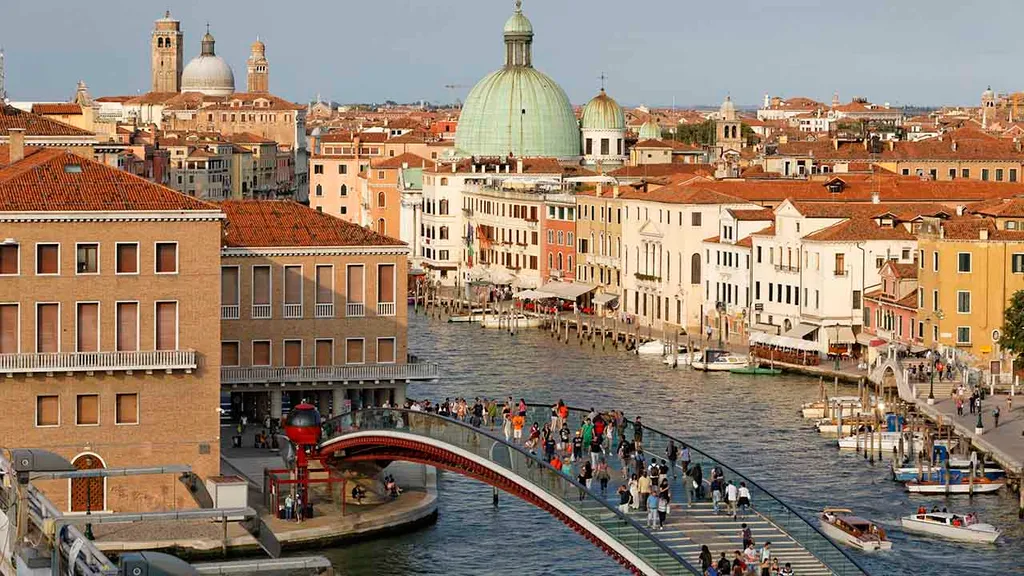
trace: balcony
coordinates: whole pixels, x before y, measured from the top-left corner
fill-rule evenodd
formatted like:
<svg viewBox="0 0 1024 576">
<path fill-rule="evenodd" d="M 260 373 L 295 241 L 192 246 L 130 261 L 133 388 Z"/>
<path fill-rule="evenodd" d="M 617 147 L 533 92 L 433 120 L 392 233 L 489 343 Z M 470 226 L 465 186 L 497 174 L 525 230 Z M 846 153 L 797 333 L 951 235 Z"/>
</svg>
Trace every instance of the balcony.
<svg viewBox="0 0 1024 576">
<path fill-rule="evenodd" d="M 470 217 L 474 216 L 474 209 L 472 208 L 462 208 L 462 213 L 463 211 L 464 216 Z"/>
<path fill-rule="evenodd" d="M 438 365 L 429 363 L 416 363 L 412 364 L 378 364 L 318 367 L 313 366 L 291 367 L 221 367 L 221 385 L 268 384 L 329 382 L 404 381 L 436 381 L 439 376 Z"/>
<path fill-rule="evenodd" d="M 284 312 L 283 314 L 284 318 L 293 319 L 302 318 L 303 314 L 303 308 L 302 304 L 289 304 L 285 303 L 284 306 Z"/>
<path fill-rule="evenodd" d="M 774 267 L 777 272 L 785 272 L 796 273 L 800 271 L 800 266 L 784 265 L 777 264 Z"/>
<path fill-rule="evenodd" d="M 316 303 L 315 308 L 315 314 L 316 318 L 330 318 L 334 317 L 334 303 Z"/>
<path fill-rule="evenodd" d="M 192 350 L 163 350 L 159 351 L 103 352 L 39 353 L 9 354 L 0 354 L 0 372 L 8 375 L 38 373 L 50 374 L 54 373 L 111 372 L 149 371 L 162 370 L 169 373 L 175 370 L 182 370 L 189 373 L 197 368 L 197 353 Z"/>
<path fill-rule="evenodd" d="M 365 314 L 365 303 L 346 303 L 346 317 L 363 317 Z"/>
<path fill-rule="evenodd" d="M 377 306 L 377 316 L 396 316 L 396 302 L 380 302 Z"/>
<path fill-rule="evenodd" d="M 271 304 L 253 304 L 252 307 L 252 319 L 270 319 L 272 316 Z"/>
<path fill-rule="evenodd" d="M 238 320 L 240 317 L 240 305 L 222 305 L 221 310 L 221 320 Z"/>
<path fill-rule="evenodd" d="M 850 273 L 846 270 L 834 270 L 834 276 L 839 277 L 844 277 L 848 275 Z"/>
</svg>

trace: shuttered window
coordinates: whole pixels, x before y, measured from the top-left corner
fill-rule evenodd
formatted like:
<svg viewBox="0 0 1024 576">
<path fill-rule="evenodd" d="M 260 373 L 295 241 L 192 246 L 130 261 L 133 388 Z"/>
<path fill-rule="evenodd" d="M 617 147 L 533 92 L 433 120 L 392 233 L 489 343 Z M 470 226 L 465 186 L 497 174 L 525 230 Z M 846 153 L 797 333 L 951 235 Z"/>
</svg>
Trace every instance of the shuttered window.
<svg viewBox="0 0 1024 576">
<path fill-rule="evenodd" d="M 16 304 L 5 304 L 0 306 L 0 354 L 11 354 L 19 352 L 19 306 Z"/>
<path fill-rule="evenodd" d="M 333 366 L 333 340 L 328 340 L 318 339 L 316 341 L 315 356 L 315 365 L 320 367 Z"/>
<path fill-rule="evenodd" d="M 138 244 L 119 244 L 116 245 L 116 273 L 121 274 L 138 274 Z"/>
<path fill-rule="evenodd" d="M 99 425 L 99 396 L 94 394 L 77 395 L 76 402 L 76 425 Z"/>
<path fill-rule="evenodd" d="M 99 351 L 99 303 L 78 303 L 77 308 L 76 326 L 77 332 L 77 352 L 95 352 Z"/>
<path fill-rule="evenodd" d="M 253 266 L 253 304 L 258 305 L 266 305 L 271 303 L 270 293 L 271 293 L 270 266 Z"/>
<path fill-rule="evenodd" d="M 347 268 L 347 282 L 346 291 L 348 303 L 364 303 L 364 266 L 360 265 L 354 265 Z"/>
<path fill-rule="evenodd" d="M 36 350 L 40 353 L 55 353 L 59 352 L 59 304 L 54 303 L 52 304 L 41 304 L 37 305 L 37 317 L 36 321 L 37 333 Z"/>
<path fill-rule="evenodd" d="M 177 243 L 156 243 L 156 273 L 176 273 L 178 265 L 177 260 Z"/>
<path fill-rule="evenodd" d="M 55 395 L 48 395 L 46 396 L 37 396 L 36 419 L 36 426 L 59 426 L 59 397 Z"/>
<path fill-rule="evenodd" d="M 284 295 L 285 304 L 302 304 L 302 270 L 301 266 L 285 266 L 284 271 L 285 290 Z"/>
<path fill-rule="evenodd" d="M 177 349 L 177 338 L 178 334 L 177 319 L 177 302 L 156 302 L 156 337 L 155 350 L 173 350 Z"/>
<path fill-rule="evenodd" d="M 321 304 L 326 304 L 333 303 L 333 266 L 325 266 L 321 265 L 316 267 L 316 303 Z"/>
<path fill-rule="evenodd" d="M 302 342 L 297 340 L 286 340 L 284 343 L 284 365 L 288 367 L 297 367 L 302 365 Z"/>
<path fill-rule="evenodd" d="M 19 267 L 20 247 L 17 245 L 2 245 L 0 248 L 0 275 L 15 275 L 19 274 Z"/>
<path fill-rule="evenodd" d="M 271 365 L 271 343 L 268 341 L 258 341 L 252 343 L 252 366 L 267 366 Z"/>
<path fill-rule="evenodd" d="M 54 275 L 59 274 L 59 244 L 39 244 L 37 247 L 37 254 L 36 273 Z"/>
<path fill-rule="evenodd" d="M 138 351 L 138 303 L 132 302 L 119 302 L 116 306 L 117 351 Z"/>
<path fill-rule="evenodd" d="M 348 339 L 346 342 L 346 364 L 360 364 L 364 363 L 364 341 L 361 339 Z"/>
<path fill-rule="evenodd" d="M 221 360 L 221 366 L 239 366 L 239 342 L 222 342 L 221 351 L 222 355 Z"/>
<path fill-rule="evenodd" d="M 392 263 L 378 266 L 377 298 L 379 303 L 395 303 L 395 267 Z"/>
<path fill-rule="evenodd" d="M 377 338 L 377 363 L 395 363 L 396 345 L 395 338 Z"/>
<path fill-rule="evenodd" d="M 138 395 L 134 393 L 129 393 L 125 394 L 117 394 L 115 406 L 115 420 L 116 424 L 138 424 L 139 418 L 139 413 Z"/>
<path fill-rule="evenodd" d="M 239 303 L 239 268 L 232 266 L 230 267 L 222 267 L 222 306 L 237 306 Z"/>
</svg>

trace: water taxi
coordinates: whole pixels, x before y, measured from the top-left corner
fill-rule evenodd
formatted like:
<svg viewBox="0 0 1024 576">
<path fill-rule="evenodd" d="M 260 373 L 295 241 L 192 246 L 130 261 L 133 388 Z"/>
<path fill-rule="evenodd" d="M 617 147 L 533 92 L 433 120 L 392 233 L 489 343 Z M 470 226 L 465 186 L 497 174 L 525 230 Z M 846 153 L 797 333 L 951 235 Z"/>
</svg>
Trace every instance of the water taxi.
<svg viewBox="0 0 1024 576">
<path fill-rule="evenodd" d="M 917 480 L 921 475 L 928 477 L 929 473 L 927 466 L 918 467 L 914 466 L 898 466 L 894 459 L 891 466 L 893 480 L 903 482 Z M 984 465 L 978 464 L 975 474 L 991 480 L 997 480 L 1005 478 L 1006 474 L 1004 470 L 993 464 L 989 463 Z M 957 471 L 965 475 L 970 473 L 970 462 L 959 459 L 951 459 L 949 466 L 950 471 Z M 939 478 L 940 471 L 944 470 L 946 466 L 942 461 L 931 466 L 931 481 Z"/>
<path fill-rule="evenodd" d="M 671 357 L 673 353 L 672 346 L 658 339 L 655 339 L 644 343 L 635 349 L 635 353 L 641 355 L 662 355 Z M 686 353 L 687 349 L 685 344 L 679 344 L 677 347 L 678 354 L 682 355 Z"/>
<path fill-rule="evenodd" d="M 737 368 L 744 368 L 749 366 L 749 358 L 745 356 L 741 356 L 724 350 L 705 350 L 704 357 L 691 363 L 691 367 L 697 370 L 708 371 L 728 371 Z"/>
<path fill-rule="evenodd" d="M 700 360 L 703 356 L 702 352 L 696 351 L 688 354 L 684 351 L 682 351 L 676 356 L 670 354 L 664 357 L 662 361 L 665 364 L 669 366 L 690 366 L 694 360 Z"/>
<path fill-rule="evenodd" d="M 528 316 L 520 314 L 511 315 L 509 314 L 501 314 L 497 315 L 488 315 L 482 318 L 480 322 L 481 326 L 485 328 L 496 328 L 507 329 L 512 327 L 519 328 L 536 328 L 542 326 L 544 319 L 540 317 Z"/>
<path fill-rule="evenodd" d="M 877 450 L 880 442 L 883 451 L 891 453 L 897 449 L 901 438 L 905 438 L 904 433 L 897 431 L 884 431 L 880 432 L 861 432 L 859 436 L 849 435 L 838 439 L 837 442 L 840 449 L 855 449 L 859 447 L 863 447 L 868 444 Z M 933 441 L 935 445 L 949 448 L 956 445 L 957 439 L 948 440 L 941 439 Z M 923 446 L 924 436 L 916 432 L 913 437 L 914 446 Z M 905 446 L 909 446 L 908 442 Z"/>
<path fill-rule="evenodd" d="M 825 508 L 819 517 L 822 532 L 836 541 L 864 551 L 888 550 L 892 549 L 892 542 L 887 539 L 884 529 L 869 520 L 854 515 L 851 510 L 843 508 Z"/>
<path fill-rule="evenodd" d="M 925 512 L 921 509 L 917 514 L 906 516 L 901 519 L 903 531 L 937 536 L 942 538 L 964 542 L 984 543 L 993 544 L 1002 533 L 992 525 L 978 522 L 973 513 L 965 516 L 947 512 Z"/>
<path fill-rule="evenodd" d="M 909 481 L 905 484 L 907 491 L 911 493 L 935 495 L 956 494 L 968 494 L 972 492 L 976 494 L 995 493 L 1005 485 L 1005 480 L 992 480 L 982 477 L 975 477 L 972 482 L 970 478 L 966 476 L 955 477 L 951 472 L 949 482 L 944 482 L 940 480 Z"/>
<path fill-rule="evenodd" d="M 448 322 L 453 323 L 462 323 L 479 322 L 483 320 L 485 314 L 488 315 L 494 315 L 495 311 L 492 309 L 476 308 L 472 308 L 469 314 L 453 315 L 448 318 Z"/>
</svg>

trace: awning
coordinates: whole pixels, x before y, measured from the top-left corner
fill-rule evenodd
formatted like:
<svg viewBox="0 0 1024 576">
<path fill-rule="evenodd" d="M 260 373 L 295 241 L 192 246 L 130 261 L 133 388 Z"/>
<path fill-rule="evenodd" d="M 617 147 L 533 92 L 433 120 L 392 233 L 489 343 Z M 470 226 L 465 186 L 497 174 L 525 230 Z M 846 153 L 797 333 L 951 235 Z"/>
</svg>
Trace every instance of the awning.
<svg viewBox="0 0 1024 576">
<path fill-rule="evenodd" d="M 856 342 L 856 339 L 850 326 L 830 326 L 826 328 L 826 332 L 829 344 L 852 344 Z"/>
<path fill-rule="evenodd" d="M 805 323 L 799 323 L 791 328 L 788 332 L 782 335 L 790 338 L 803 339 L 816 330 L 820 328 L 819 326 Z"/>
<path fill-rule="evenodd" d="M 781 327 L 774 325 L 770 324 L 756 323 L 751 324 L 751 331 L 756 332 L 761 332 L 774 335 L 778 335 L 781 331 Z"/>
<path fill-rule="evenodd" d="M 522 300 L 536 300 L 556 297 L 552 294 L 532 289 L 527 289 L 514 294 L 514 298 Z"/>
<path fill-rule="evenodd" d="M 806 340 L 783 336 L 768 334 L 761 332 L 752 332 L 749 336 L 749 340 L 750 344 L 758 345 L 777 348 L 795 349 L 807 352 L 817 352 L 820 345 L 816 342 Z"/>
<path fill-rule="evenodd" d="M 606 305 L 618 299 L 620 297 L 616 294 L 611 294 L 602 292 L 595 295 L 592 302 L 596 305 Z"/>
<path fill-rule="evenodd" d="M 545 283 L 540 289 L 541 292 L 549 293 L 560 299 L 574 301 L 581 296 L 596 289 L 595 285 L 573 282 L 556 282 Z"/>
<path fill-rule="evenodd" d="M 910 353 L 916 355 L 924 353 L 928 351 L 928 348 L 918 345 L 914 344 L 910 346 Z"/>
</svg>

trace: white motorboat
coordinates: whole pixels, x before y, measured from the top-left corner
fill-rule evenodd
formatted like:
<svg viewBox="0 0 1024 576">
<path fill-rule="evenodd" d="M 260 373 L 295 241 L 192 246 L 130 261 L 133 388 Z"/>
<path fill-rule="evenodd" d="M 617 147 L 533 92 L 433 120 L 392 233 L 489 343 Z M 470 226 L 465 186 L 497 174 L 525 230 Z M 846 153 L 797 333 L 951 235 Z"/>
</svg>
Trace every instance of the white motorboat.
<svg viewBox="0 0 1024 576">
<path fill-rule="evenodd" d="M 949 483 L 938 481 L 910 481 L 905 484 L 907 491 L 911 493 L 934 495 L 957 494 L 968 494 L 972 492 L 976 494 L 995 493 L 1005 485 L 1005 480 L 992 480 L 982 477 L 975 477 L 972 483 L 969 478 L 961 477 L 959 479 L 953 478 Z"/>
<path fill-rule="evenodd" d="M 913 466 L 897 466 L 895 459 L 891 465 L 893 479 L 901 482 L 917 480 L 919 476 L 931 479 L 941 479 L 940 475 L 945 469 L 945 462 L 938 462 L 930 466 L 924 465 L 920 468 Z M 1005 478 L 1006 472 L 996 465 L 989 463 L 984 465 L 978 464 L 975 474 L 993 480 Z M 970 474 L 970 460 L 954 458 L 950 460 L 949 469 L 965 475 Z"/>
<path fill-rule="evenodd" d="M 650 341 L 646 342 L 635 349 L 635 353 L 642 355 L 662 355 L 671 357 L 673 352 L 671 344 L 666 343 L 658 339 L 655 339 Z M 677 344 L 677 350 L 680 355 L 685 353 L 687 349 L 685 344 Z"/>
<path fill-rule="evenodd" d="M 820 434 L 831 436 L 848 435 L 853 433 L 860 424 L 855 421 L 850 422 L 844 419 L 842 425 L 842 429 L 840 432 L 838 420 L 827 419 L 822 419 L 815 423 L 815 427 Z"/>
<path fill-rule="evenodd" d="M 884 529 L 869 520 L 854 515 L 851 510 L 842 508 L 826 508 L 819 516 L 822 532 L 836 541 L 864 551 L 888 550 L 892 549 L 892 542 L 887 539 Z"/>
<path fill-rule="evenodd" d="M 827 412 L 835 413 L 837 404 L 841 409 L 844 418 L 856 415 L 862 413 L 861 399 L 859 397 L 847 396 L 837 396 L 824 401 L 818 401 L 806 403 L 802 406 L 802 413 L 804 418 L 811 419 L 822 419 L 829 415 Z"/>
<path fill-rule="evenodd" d="M 748 357 L 735 354 L 722 350 L 705 350 L 703 358 L 690 362 L 693 369 L 705 371 L 728 371 L 739 368 L 744 368 L 748 367 L 750 363 Z"/>
<path fill-rule="evenodd" d="M 494 315 L 495 313 L 493 309 L 476 308 L 471 309 L 469 314 L 455 315 L 449 317 L 448 322 L 455 323 L 462 323 L 479 322 L 483 319 L 485 314 L 490 315 Z"/>
<path fill-rule="evenodd" d="M 853 449 L 862 448 L 866 445 L 871 447 L 877 451 L 880 440 L 882 450 L 890 453 L 897 449 L 901 438 L 905 433 L 892 431 L 882 431 L 873 433 L 865 432 L 861 432 L 859 438 L 855 435 L 849 435 L 838 439 L 838 444 L 840 449 Z M 949 441 L 943 439 L 934 441 L 935 445 L 950 448 L 956 445 L 957 439 Z M 919 434 L 914 434 L 913 441 L 916 446 L 922 446 L 925 438 Z"/>
<path fill-rule="evenodd" d="M 536 317 L 519 314 L 510 315 L 508 314 L 501 314 L 497 315 L 486 315 L 480 322 L 481 326 L 485 328 L 499 328 L 504 329 L 517 328 L 534 328 L 542 326 L 544 319 L 540 317 Z"/>
<path fill-rule="evenodd" d="M 986 543 L 994 543 L 1002 533 L 992 525 L 978 522 L 972 515 L 964 516 L 947 512 L 934 512 L 926 513 L 919 511 L 916 515 L 904 516 L 901 520 L 903 531 L 937 536 L 943 538 L 965 542 Z"/>
<path fill-rule="evenodd" d="M 670 354 L 664 357 L 662 362 L 670 367 L 674 364 L 678 366 L 690 366 L 693 361 L 702 359 L 703 355 L 700 351 L 695 351 L 689 354 L 687 354 L 684 350 L 679 352 L 677 356 Z"/>
</svg>

